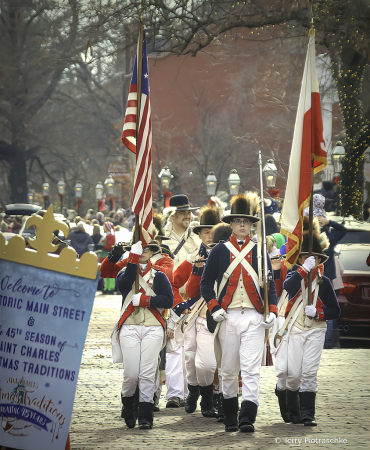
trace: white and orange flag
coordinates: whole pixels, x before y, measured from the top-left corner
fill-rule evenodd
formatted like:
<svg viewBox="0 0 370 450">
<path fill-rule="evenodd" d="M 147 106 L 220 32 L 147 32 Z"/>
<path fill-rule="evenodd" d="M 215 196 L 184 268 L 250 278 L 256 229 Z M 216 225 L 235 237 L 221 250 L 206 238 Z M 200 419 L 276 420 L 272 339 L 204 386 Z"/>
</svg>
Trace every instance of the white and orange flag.
<svg viewBox="0 0 370 450">
<path fill-rule="evenodd" d="M 312 190 L 312 162 L 315 175 L 327 166 L 327 153 L 323 136 L 323 129 L 319 89 L 315 63 L 315 35 L 312 31 L 309 36 L 309 41 L 304 70 L 296 119 L 292 144 L 285 198 L 282 214 L 281 231 L 288 239 L 285 264 L 289 268 L 293 267 L 298 258 L 302 242 L 303 226 L 303 211 L 309 202 Z"/>
</svg>

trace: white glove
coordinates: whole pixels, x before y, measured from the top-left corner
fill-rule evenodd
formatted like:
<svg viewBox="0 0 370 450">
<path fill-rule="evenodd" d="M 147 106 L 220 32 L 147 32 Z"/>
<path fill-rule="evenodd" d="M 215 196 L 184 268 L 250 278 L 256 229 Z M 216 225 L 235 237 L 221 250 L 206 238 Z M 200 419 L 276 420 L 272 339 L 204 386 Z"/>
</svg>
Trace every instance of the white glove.
<svg viewBox="0 0 370 450">
<path fill-rule="evenodd" d="M 317 313 L 317 309 L 312 305 L 306 305 L 305 308 L 305 314 L 306 316 L 314 318 L 315 317 Z"/>
<path fill-rule="evenodd" d="M 218 310 L 212 314 L 213 319 L 217 322 L 221 322 L 227 318 L 227 314 L 225 310 L 222 308 L 219 310 Z"/>
<path fill-rule="evenodd" d="M 142 243 L 143 242 L 139 241 L 138 242 L 132 245 L 131 248 L 130 252 L 137 255 L 142 255 L 143 252 Z"/>
<path fill-rule="evenodd" d="M 139 306 L 140 301 L 141 293 L 137 293 L 137 294 L 132 295 L 131 300 L 132 303 L 134 307 Z"/>
<path fill-rule="evenodd" d="M 315 261 L 315 257 L 313 256 L 309 256 L 305 261 L 302 266 L 307 272 L 310 272 L 315 266 L 316 262 Z"/>
<path fill-rule="evenodd" d="M 272 312 L 267 315 L 265 320 L 262 323 L 261 321 L 261 326 L 266 329 L 269 329 L 273 327 L 276 317 L 276 315 Z"/>
</svg>

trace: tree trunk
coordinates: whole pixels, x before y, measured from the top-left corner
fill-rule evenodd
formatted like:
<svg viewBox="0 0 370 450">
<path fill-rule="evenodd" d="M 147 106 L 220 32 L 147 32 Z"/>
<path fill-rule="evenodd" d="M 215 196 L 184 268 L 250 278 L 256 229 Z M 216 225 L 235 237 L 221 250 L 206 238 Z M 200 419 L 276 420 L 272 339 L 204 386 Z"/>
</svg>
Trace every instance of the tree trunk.
<svg viewBox="0 0 370 450">
<path fill-rule="evenodd" d="M 344 125 L 346 131 L 344 144 L 346 151 L 345 157 L 343 158 L 340 185 L 340 207 L 342 215 L 347 217 L 351 215 L 357 219 L 362 221 L 363 213 L 364 167 L 364 154 L 370 143 L 370 139 L 368 133 L 369 123 L 360 100 L 362 88 L 362 82 L 363 76 L 366 66 L 366 62 L 361 54 L 352 49 L 345 48 L 340 54 L 333 52 L 331 54 L 333 69 L 337 87 Z"/>
<path fill-rule="evenodd" d="M 11 189 L 11 203 L 27 203 L 27 193 L 28 189 L 27 184 L 27 172 L 25 152 L 21 149 L 15 147 L 12 153 L 12 157 L 7 160 L 10 166 L 8 179 Z"/>
<path fill-rule="evenodd" d="M 368 145 L 360 145 L 356 146 L 350 145 L 346 145 L 346 155 L 342 162 L 342 168 L 340 184 L 340 208 L 343 216 L 350 216 L 350 215 L 359 220 L 363 220 L 363 200 L 364 178 L 364 160 L 363 155 Z"/>
</svg>

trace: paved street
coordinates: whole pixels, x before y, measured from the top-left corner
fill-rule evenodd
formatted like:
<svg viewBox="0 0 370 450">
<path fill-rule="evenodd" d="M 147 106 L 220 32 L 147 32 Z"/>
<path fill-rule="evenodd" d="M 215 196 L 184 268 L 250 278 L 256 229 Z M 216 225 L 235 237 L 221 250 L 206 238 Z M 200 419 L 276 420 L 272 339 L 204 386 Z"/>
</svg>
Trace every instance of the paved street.
<svg viewBox="0 0 370 450">
<path fill-rule="evenodd" d="M 184 409 L 165 409 L 165 397 L 160 400 L 161 411 L 155 413 L 154 428 L 150 430 L 128 429 L 120 417 L 120 392 L 122 373 L 121 365 L 112 363 L 110 348 L 110 333 L 114 323 L 118 317 L 121 300 L 119 296 L 103 296 L 99 293 L 96 297 L 81 366 L 71 426 L 71 444 L 73 450 L 102 449 L 163 449 L 170 450 L 183 448 L 192 449 L 279 449 L 301 448 L 368 449 L 370 440 L 369 433 L 369 370 L 370 360 L 369 349 L 344 349 L 324 350 L 319 373 L 319 389 L 316 415 L 318 426 L 313 428 L 283 423 L 279 413 L 277 399 L 274 394 L 275 378 L 273 367 L 262 367 L 260 383 L 260 404 L 256 424 L 256 432 L 252 435 L 237 433 L 225 433 L 223 424 L 219 424 L 215 419 L 202 418 L 199 408 L 193 415 L 186 414 Z M 320 443 L 318 439 L 334 441 Z"/>
</svg>

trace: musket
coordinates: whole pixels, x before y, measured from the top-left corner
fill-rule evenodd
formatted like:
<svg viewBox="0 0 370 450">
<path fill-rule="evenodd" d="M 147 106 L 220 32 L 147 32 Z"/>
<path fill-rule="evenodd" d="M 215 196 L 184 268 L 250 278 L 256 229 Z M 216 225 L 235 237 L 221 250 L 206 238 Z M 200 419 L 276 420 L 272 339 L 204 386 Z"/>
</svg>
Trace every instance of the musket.
<svg viewBox="0 0 370 450">
<path fill-rule="evenodd" d="M 272 274 L 268 267 L 267 249 L 266 236 L 265 215 L 264 208 L 263 177 L 262 164 L 262 155 L 260 150 L 259 152 L 258 163 L 259 167 L 260 177 L 260 190 L 261 212 L 262 249 L 263 271 L 262 283 L 264 295 L 264 321 L 269 313 L 269 305 L 268 301 L 269 287 L 270 282 L 272 279 Z M 265 343 L 267 347 L 266 350 L 266 365 L 272 365 L 272 360 L 271 355 L 269 351 L 268 338 L 269 334 L 269 330 L 267 328 L 265 331 Z"/>
</svg>

